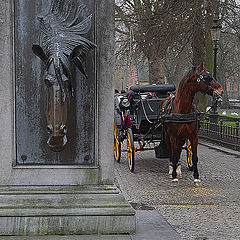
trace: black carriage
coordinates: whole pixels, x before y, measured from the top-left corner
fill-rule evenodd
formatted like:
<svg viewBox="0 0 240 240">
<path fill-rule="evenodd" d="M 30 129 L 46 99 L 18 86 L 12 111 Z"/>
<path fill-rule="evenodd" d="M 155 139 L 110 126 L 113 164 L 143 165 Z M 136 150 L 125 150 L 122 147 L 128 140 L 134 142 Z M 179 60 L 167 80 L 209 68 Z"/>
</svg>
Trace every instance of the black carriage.
<svg viewBox="0 0 240 240">
<path fill-rule="evenodd" d="M 139 151 L 154 150 L 157 158 L 167 158 L 169 155 L 164 138 L 164 133 L 161 121 L 161 101 L 167 98 L 171 92 L 175 91 L 175 85 L 171 84 L 159 84 L 157 85 L 140 85 L 132 86 L 128 92 L 121 93 L 115 96 L 114 121 L 114 159 L 118 162 L 120 162 L 121 152 L 127 152 L 128 165 L 131 172 L 134 172 L 134 163 L 135 153 Z M 187 153 L 187 157 L 189 168 L 191 168 L 191 147 L 189 142 L 186 146 Z M 126 146 L 122 148 L 122 144 L 126 138 Z"/>
</svg>

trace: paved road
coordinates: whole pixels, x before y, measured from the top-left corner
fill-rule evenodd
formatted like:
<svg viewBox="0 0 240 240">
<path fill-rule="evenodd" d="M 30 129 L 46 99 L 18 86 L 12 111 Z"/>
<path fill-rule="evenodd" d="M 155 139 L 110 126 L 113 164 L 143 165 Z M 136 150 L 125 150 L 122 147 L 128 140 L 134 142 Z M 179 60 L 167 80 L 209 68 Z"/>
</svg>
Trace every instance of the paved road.
<svg viewBox="0 0 240 240">
<path fill-rule="evenodd" d="M 187 169 L 185 152 L 183 152 L 181 158 L 183 177 L 177 185 L 173 185 L 168 177 L 168 159 L 156 159 L 153 151 L 140 153 L 136 153 L 136 165 L 134 175 L 129 171 L 126 159 L 126 155 L 122 154 L 121 164 L 115 164 L 115 180 L 129 201 L 138 204 L 140 209 L 142 204 L 155 207 L 162 215 L 183 238 L 185 240 L 240 240 L 240 193 L 239 189 L 240 179 L 239 175 L 240 167 L 240 156 L 227 154 L 217 150 L 211 149 L 203 145 L 199 145 L 199 165 L 200 177 L 202 181 L 200 188 L 194 188 L 192 172 Z"/>
</svg>

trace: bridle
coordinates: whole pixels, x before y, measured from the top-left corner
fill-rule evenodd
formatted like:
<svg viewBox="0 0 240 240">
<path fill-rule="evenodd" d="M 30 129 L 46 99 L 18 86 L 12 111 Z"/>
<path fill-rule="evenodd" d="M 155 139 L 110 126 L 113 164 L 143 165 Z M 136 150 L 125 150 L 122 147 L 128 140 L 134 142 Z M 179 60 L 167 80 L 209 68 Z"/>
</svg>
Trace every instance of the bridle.
<svg viewBox="0 0 240 240">
<path fill-rule="evenodd" d="M 200 89 L 200 83 L 201 81 L 208 87 L 206 91 L 202 92 L 205 94 L 207 94 L 211 89 L 213 92 L 213 96 L 215 96 L 219 99 L 222 99 L 222 97 L 213 87 L 218 84 L 219 84 L 218 81 L 214 80 L 216 81 L 215 83 L 211 85 L 211 83 L 213 79 L 213 78 L 209 72 L 207 72 L 204 68 L 200 73 L 196 67 L 197 80 L 198 88 L 199 91 Z M 203 73 L 206 73 L 204 76 Z"/>
</svg>

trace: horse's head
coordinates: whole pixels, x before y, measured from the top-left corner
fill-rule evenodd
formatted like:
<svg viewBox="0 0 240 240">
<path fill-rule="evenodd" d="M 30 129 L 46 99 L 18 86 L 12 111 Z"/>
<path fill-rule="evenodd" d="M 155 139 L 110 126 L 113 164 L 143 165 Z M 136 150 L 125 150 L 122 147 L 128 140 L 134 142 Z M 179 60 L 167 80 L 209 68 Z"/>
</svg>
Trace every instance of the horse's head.
<svg viewBox="0 0 240 240">
<path fill-rule="evenodd" d="M 62 151 L 65 147 L 67 143 L 67 128 L 66 124 L 67 118 L 67 110 L 69 99 L 71 95 L 71 84 L 68 78 L 60 71 L 58 76 L 55 71 L 54 67 L 54 63 L 51 63 L 48 70 L 45 71 L 44 77 L 44 81 L 46 88 L 47 105 L 46 108 L 47 125 L 47 129 L 49 136 L 47 142 L 48 146 L 55 152 Z M 60 86 L 58 77 L 61 77 L 62 84 Z"/>
<path fill-rule="evenodd" d="M 93 42 L 86 38 L 91 28 L 91 23 L 92 15 L 87 16 L 88 12 L 87 6 L 82 1 L 56 0 L 51 0 L 51 4 L 50 11 L 45 15 L 37 18 L 39 19 L 41 28 L 40 43 L 41 47 L 38 45 L 32 45 L 33 52 L 44 62 L 45 66 L 44 81 L 46 86 L 47 104 L 46 112 L 47 118 L 47 128 L 49 135 L 47 143 L 52 150 L 57 152 L 63 150 L 67 143 L 67 128 L 66 124 L 68 99 L 71 94 L 71 80 L 72 64 L 74 64 L 85 77 L 87 80 L 87 75 L 85 71 L 84 63 L 88 54 L 89 50 L 93 50 L 96 46 Z"/>
<path fill-rule="evenodd" d="M 217 82 L 215 78 L 211 76 L 211 75 L 205 68 L 203 62 L 195 69 L 194 74 L 194 79 L 197 90 L 204 94 L 207 94 L 213 96 L 218 100 L 221 100 L 222 98 L 223 91 L 223 87 Z"/>
<path fill-rule="evenodd" d="M 51 150 L 57 152 L 64 150 L 67 143 L 67 128 L 66 124 L 67 118 L 67 111 L 68 105 L 72 91 L 71 84 L 71 74 L 66 72 L 63 66 L 53 59 L 49 59 L 45 54 L 42 48 L 37 45 L 33 45 L 33 52 L 45 63 L 44 80 L 46 92 L 46 110 L 47 126 L 47 130 L 49 135 L 47 143 Z M 79 53 L 75 48 L 75 52 L 71 53 L 71 58 L 77 57 L 74 55 Z"/>
</svg>

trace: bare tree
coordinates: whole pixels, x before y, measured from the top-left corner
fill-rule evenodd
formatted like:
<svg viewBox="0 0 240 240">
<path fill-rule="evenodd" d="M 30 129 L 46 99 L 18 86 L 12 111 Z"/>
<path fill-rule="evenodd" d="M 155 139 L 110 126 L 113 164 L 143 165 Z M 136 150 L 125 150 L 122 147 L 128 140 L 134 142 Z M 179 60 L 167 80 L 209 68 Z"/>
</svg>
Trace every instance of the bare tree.
<svg viewBox="0 0 240 240">
<path fill-rule="evenodd" d="M 166 1 L 162 0 L 119 0 L 116 5 L 116 32 L 127 35 L 129 39 L 132 30 L 134 36 L 135 52 L 144 54 L 147 57 L 149 65 L 149 73 L 150 83 L 164 83 L 165 81 L 164 67 L 163 63 L 168 49 L 173 43 L 180 40 L 185 37 L 187 26 L 192 10 L 189 6 L 189 2 L 181 0 L 170 0 Z M 131 45 L 125 41 L 125 46 L 129 46 Z M 124 46 L 123 42 L 122 46 Z"/>
<path fill-rule="evenodd" d="M 165 76 L 168 82 L 178 84 L 186 70 L 192 65 L 197 66 L 201 61 L 205 61 L 206 68 L 212 73 L 213 63 L 213 47 L 211 37 L 210 29 L 213 23 L 213 16 L 217 9 L 223 26 L 222 31 L 224 34 L 233 35 L 240 39 L 240 21 L 239 6 L 240 2 L 236 0 L 194 0 L 196 1 L 170 0 L 166 1 L 160 0 L 118 0 L 116 3 L 116 25 L 117 63 L 124 63 L 126 67 L 129 64 L 131 59 L 148 58 L 150 83 L 165 83 Z M 233 46 L 239 43 L 232 38 L 226 37 L 226 44 L 229 40 L 228 46 L 220 41 L 222 56 L 219 56 L 218 71 L 219 79 L 224 87 L 225 71 L 231 72 L 231 64 L 234 65 L 234 69 L 238 69 L 235 63 L 233 64 L 230 58 L 231 53 L 237 52 Z M 203 112 L 209 99 L 201 97 L 199 106 Z M 229 53 L 224 55 L 224 51 Z M 230 52 L 229 48 L 234 49 Z"/>
</svg>

